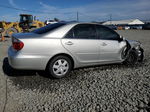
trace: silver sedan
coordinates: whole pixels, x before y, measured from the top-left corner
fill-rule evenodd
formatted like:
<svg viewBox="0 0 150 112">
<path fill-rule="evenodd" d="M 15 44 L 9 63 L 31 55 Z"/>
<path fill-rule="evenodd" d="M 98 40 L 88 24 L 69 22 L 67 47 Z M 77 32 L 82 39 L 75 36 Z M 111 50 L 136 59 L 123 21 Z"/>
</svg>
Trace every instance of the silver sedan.
<svg viewBox="0 0 150 112">
<path fill-rule="evenodd" d="M 35 30 L 29 33 L 20 33 L 12 35 L 12 46 L 8 50 L 8 55 L 9 63 L 12 67 L 16 69 L 35 70 L 46 70 L 49 74 L 55 78 L 61 78 L 67 75 L 71 70 L 75 68 L 89 66 L 106 64 L 117 63 L 122 63 L 124 62 L 128 64 L 134 64 L 138 62 L 143 60 L 143 50 L 140 42 L 127 40 L 119 35 L 119 34 L 112 30 L 107 27 L 98 24 L 92 23 L 70 23 L 62 22 L 43 27 Z"/>
</svg>

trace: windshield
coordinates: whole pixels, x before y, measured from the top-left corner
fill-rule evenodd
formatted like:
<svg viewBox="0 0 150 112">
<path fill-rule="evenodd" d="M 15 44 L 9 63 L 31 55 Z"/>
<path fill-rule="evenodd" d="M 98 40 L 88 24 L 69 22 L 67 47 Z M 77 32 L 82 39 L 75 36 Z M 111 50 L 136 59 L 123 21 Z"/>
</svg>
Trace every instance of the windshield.
<svg viewBox="0 0 150 112">
<path fill-rule="evenodd" d="M 20 22 L 27 22 L 25 21 L 32 22 L 33 20 L 33 16 L 31 16 L 21 15 L 20 18 Z"/>
<path fill-rule="evenodd" d="M 39 34 L 43 34 L 56 29 L 66 24 L 64 23 L 57 23 L 53 24 L 50 24 L 44 27 L 39 28 L 31 32 Z"/>
</svg>

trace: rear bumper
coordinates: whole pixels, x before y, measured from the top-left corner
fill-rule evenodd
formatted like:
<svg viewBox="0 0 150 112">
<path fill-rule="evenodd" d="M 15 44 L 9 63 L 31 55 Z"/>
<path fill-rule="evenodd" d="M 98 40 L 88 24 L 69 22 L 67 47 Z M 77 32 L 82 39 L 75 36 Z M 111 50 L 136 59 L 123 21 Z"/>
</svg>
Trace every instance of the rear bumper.
<svg viewBox="0 0 150 112">
<path fill-rule="evenodd" d="M 45 70 L 47 64 L 50 58 L 51 57 L 36 55 L 29 55 L 23 54 L 20 52 L 16 52 L 18 51 L 12 50 L 14 49 L 10 47 L 8 51 L 8 59 L 10 66 L 16 69 L 29 70 Z"/>
</svg>

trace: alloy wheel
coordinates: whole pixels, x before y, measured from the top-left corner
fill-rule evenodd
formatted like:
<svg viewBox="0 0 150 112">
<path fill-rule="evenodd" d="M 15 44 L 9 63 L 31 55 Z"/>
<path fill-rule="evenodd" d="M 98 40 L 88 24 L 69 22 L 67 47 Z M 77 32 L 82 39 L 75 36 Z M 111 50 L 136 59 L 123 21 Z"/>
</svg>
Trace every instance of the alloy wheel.
<svg viewBox="0 0 150 112">
<path fill-rule="evenodd" d="M 52 69 L 53 67 L 53 71 L 55 75 L 60 76 L 64 75 L 68 72 L 69 66 L 68 62 L 64 59 L 60 59 L 56 60 L 55 64 L 54 62 Z"/>
</svg>

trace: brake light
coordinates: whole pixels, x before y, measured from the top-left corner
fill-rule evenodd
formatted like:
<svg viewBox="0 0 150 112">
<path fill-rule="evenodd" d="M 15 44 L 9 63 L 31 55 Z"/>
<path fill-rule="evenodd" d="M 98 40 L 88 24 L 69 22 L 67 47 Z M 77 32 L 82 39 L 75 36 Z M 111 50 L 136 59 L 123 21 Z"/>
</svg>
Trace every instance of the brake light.
<svg viewBox="0 0 150 112">
<path fill-rule="evenodd" d="M 12 40 L 12 45 L 14 49 L 18 51 L 22 49 L 24 47 L 24 43 L 19 40 L 15 38 Z"/>
</svg>

